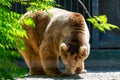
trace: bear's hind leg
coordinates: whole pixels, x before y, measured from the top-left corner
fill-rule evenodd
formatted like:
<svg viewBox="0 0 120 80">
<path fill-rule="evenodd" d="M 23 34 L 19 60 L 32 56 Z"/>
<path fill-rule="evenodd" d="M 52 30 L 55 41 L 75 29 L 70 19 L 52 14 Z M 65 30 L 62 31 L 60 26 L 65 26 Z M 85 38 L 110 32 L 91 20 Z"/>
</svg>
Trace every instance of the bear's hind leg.
<svg viewBox="0 0 120 80">
<path fill-rule="evenodd" d="M 41 63 L 40 59 L 41 61 L 39 54 L 40 53 L 35 53 L 33 49 L 27 46 L 25 50 L 22 50 L 18 49 L 21 54 L 23 57 L 30 71 L 30 75 L 43 75 L 44 73 Z"/>
</svg>

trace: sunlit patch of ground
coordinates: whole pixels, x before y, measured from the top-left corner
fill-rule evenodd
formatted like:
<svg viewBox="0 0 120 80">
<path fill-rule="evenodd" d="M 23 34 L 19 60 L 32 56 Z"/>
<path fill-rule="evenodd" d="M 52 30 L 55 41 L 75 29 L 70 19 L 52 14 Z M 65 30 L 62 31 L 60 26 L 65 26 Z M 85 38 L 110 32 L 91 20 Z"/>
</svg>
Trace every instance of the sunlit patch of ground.
<svg viewBox="0 0 120 80">
<path fill-rule="evenodd" d="M 120 80 L 120 69 L 115 69 L 111 68 L 107 69 L 108 68 L 103 68 L 99 69 L 101 68 L 97 69 L 95 68 L 93 69 L 88 69 L 88 73 L 87 74 L 83 74 L 75 75 L 67 77 L 46 77 L 45 75 L 43 76 L 39 75 L 41 76 L 27 76 L 24 78 L 17 78 L 17 80 L 64 80 L 62 79 L 67 80 Z"/>
</svg>

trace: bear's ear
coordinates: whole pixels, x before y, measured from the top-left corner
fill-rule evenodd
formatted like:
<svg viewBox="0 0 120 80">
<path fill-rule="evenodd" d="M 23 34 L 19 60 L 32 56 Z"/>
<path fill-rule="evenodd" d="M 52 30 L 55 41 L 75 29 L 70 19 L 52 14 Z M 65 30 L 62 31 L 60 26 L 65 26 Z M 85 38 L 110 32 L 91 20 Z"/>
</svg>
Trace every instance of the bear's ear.
<svg viewBox="0 0 120 80">
<path fill-rule="evenodd" d="M 87 54 L 87 46 L 81 46 L 79 50 L 80 55 L 82 56 L 86 56 Z"/>
<path fill-rule="evenodd" d="M 67 51 L 68 48 L 66 44 L 65 43 L 61 43 L 61 45 L 60 46 L 62 51 Z"/>
</svg>

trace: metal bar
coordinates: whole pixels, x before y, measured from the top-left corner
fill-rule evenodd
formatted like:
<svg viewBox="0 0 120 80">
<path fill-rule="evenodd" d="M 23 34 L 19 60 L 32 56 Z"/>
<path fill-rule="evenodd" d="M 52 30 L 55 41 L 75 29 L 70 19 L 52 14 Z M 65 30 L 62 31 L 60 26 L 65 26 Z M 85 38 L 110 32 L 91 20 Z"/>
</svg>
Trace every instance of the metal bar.
<svg viewBox="0 0 120 80">
<path fill-rule="evenodd" d="M 92 34 L 92 41 L 93 43 L 92 44 L 94 48 L 98 48 L 99 46 L 99 30 L 98 29 L 94 29 L 93 27 Z M 99 9 L 99 4 L 98 6 L 99 0 L 92 0 L 92 15 L 94 16 L 99 14 L 98 11 L 99 13 L 98 7 Z"/>
<path fill-rule="evenodd" d="M 17 2 L 15 2 L 15 12 L 17 12 Z"/>
<path fill-rule="evenodd" d="M 90 0 L 88 0 L 88 10 L 91 16 L 91 5 Z M 91 30 L 90 23 L 88 23 L 88 27 L 90 31 Z"/>
<path fill-rule="evenodd" d="M 64 0 L 64 7 L 66 10 L 66 0 Z"/>
<path fill-rule="evenodd" d="M 72 0 L 71 0 L 70 5 L 71 3 L 71 9 L 70 9 L 72 12 Z"/>
<path fill-rule="evenodd" d="M 79 4 L 78 0 L 77 0 L 77 12 L 79 12 L 79 7 L 78 6 L 79 6 L 78 2 Z"/>
<path fill-rule="evenodd" d="M 58 0 L 58 4 L 60 4 L 60 0 Z"/>
<path fill-rule="evenodd" d="M 91 12 L 91 5 L 90 0 L 88 0 L 88 10 L 90 14 Z"/>
<path fill-rule="evenodd" d="M 83 7 L 83 14 L 85 17 L 85 11 Z M 83 4 L 85 5 L 85 1 L 83 0 Z"/>
<path fill-rule="evenodd" d="M 21 5 L 21 13 L 25 13 L 23 11 L 23 5 Z"/>
<path fill-rule="evenodd" d="M 96 17 L 99 13 L 99 9 L 98 11 L 99 7 L 98 9 L 99 3 L 98 5 L 99 1 L 100 0 L 92 0 L 93 6 L 92 4 L 93 13 L 92 13 L 94 17 L 96 14 Z"/>
</svg>

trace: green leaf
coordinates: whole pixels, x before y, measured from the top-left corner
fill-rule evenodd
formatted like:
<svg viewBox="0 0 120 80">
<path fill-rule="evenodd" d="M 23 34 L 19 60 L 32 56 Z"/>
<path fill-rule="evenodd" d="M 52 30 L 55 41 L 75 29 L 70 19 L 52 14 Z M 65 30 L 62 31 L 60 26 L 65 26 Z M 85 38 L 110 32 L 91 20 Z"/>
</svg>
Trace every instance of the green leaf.
<svg viewBox="0 0 120 80">
<path fill-rule="evenodd" d="M 22 23 L 28 26 L 31 26 L 35 27 L 35 24 L 33 19 L 29 17 L 26 18 L 25 17 L 22 21 L 24 22 Z"/>
<path fill-rule="evenodd" d="M 103 25 L 105 29 L 111 31 L 112 30 L 110 26 L 106 23 L 106 24 Z"/>
<path fill-rule="evenodd" d="M 98 16 L 99 20 L 103 22 L 103 23 L 107 23 L 108 19 L 107 21 L 107 16 L 105 15 L 100 15 L 102 16 Z"/>
<path fill-rule="evenodd" d="M 105 15 L 102 15 L 98 16 L 94 16 L 93 18 L 89 18 L 86 20 L 93 24 L 94 27 L 99 29 L 101 32 L 105 32 L 105 30 L 107 30 L 111 31 L 113 29 L 119 29 L 119 27 L 115 25 L 110 24 L 106 21 L 109 21 L 107 20 L 107 16 Z"/>
<path fill-rule="evenodd" d="M 103 27 L 99 26 L 98 28 L 101 32 L 105 32 L 105 29 Z"/>
<path fill-rule="evenodd" d="M 118 26 L 111 24 L 109 24 L 107 25 L 114 29 L 120 29 Z"/>
</svg>

